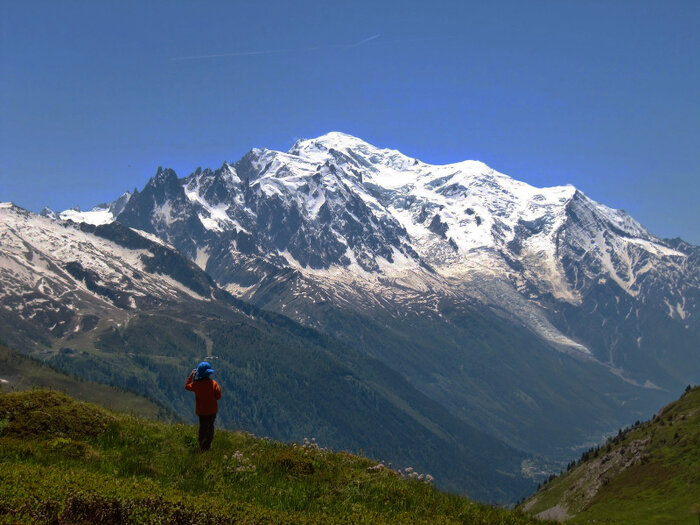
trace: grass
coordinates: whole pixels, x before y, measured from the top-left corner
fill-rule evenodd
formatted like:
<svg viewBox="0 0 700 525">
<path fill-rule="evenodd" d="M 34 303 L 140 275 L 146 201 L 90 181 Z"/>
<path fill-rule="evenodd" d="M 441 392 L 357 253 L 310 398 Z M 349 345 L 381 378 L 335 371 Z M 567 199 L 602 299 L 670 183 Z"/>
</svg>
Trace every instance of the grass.
<svg viewBox="0 0 700 525">
<path fill-rule="evenodd" d="M 559 504 L 564 504 L 573 517 L 568 523 L 593 523 L 680 524 L 697 525 L 700 521 L 700 386 L 687 391 L 680 399 L 664 408 L 653 420 L 636 425 L 612 442 L 592 452 L 587 460 L 549 483 L 530 500 L 529 512 L 535 514 Z M 598 490 L 590 490 L 602 479 Z M 629 461 L 627 469 L 620 467 Z"/>
<path fill-rule="evenodd" d="M 434 489 L 429 483 L 405 477 L 365 457 L 319 448 L 313 441 L 290 445 L 240 432 L 217 431 L 211 452 L 198 453 L 195 426 L 162 423 L 116 413 L 53 391 L 36 390 L 0 395 L 0 523 L 247 523 L 354 524 L 373 523 L 434 523 L 515 524 L 537 523 L 534 519 L 514 511 L 483 505 Z"/>
</svg>

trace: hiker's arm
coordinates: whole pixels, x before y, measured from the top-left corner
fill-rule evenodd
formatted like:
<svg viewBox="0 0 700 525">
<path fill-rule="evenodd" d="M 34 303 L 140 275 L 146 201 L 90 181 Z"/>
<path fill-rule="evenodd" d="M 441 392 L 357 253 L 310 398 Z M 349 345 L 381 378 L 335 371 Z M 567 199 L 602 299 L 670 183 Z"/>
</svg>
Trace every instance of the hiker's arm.
<svg viewBox="0 0 700 525">
<path fill-rule="evenodd" d="M 214 391 L 215 397 L 217 400 L 220 399 L 222 394 L 221 389 L 217 382 L 214 382 Z"/>
<path fill-rule="evenodd" d="M 189 391 L 193 391 L 193 380 L 195 372 L 195 370 L 193 370 L 186 380 L 185 389 Z"/>
</svg>

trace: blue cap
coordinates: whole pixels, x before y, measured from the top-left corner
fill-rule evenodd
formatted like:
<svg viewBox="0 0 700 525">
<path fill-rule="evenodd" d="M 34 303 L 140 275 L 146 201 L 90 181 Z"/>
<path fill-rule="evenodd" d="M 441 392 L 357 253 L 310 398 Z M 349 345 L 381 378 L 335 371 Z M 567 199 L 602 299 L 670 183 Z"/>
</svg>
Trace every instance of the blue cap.
<svg viewBox="0 0 700 525">
<path fill-rule="evenodd" d="M 196 378 L 205 378 L 214 373 L 214 370 L 208 362 L 205 361 L 200 363 L 197 367 Z"/>
</svg>

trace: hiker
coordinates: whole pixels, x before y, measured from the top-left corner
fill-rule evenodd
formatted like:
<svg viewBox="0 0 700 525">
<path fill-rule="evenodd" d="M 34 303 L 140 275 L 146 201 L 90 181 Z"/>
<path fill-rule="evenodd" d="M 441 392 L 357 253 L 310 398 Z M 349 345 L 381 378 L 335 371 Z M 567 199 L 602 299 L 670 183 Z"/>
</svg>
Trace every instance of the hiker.
<svg viewBox="0 0 700 525">
<path fill-rule="evenodd" d="M 195 393 L 196 403 L 196 413 L 199 417 L 200 424 L 199 431 L 199 441 L 200 451 L 204 451 L 209 450 L 213 439 L 214 431 L 214 423 L 218 409 L 218 404 L 217 400 L 221 398 L 221 389 L 217 382 L 209 377 L 214 371 L 208 362 L 201 362 L 191 373 L 186 380 L 185 389 Z"/>
</svg>

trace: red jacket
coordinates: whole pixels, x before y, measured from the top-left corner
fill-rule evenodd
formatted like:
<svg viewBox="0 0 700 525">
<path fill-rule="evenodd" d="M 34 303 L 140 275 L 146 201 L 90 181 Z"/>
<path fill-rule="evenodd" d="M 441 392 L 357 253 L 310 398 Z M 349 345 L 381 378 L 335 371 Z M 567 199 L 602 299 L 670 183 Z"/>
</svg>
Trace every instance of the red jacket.
<svg viewBox="0 0 700 525">
<path fill-rule="evenodd" d="M 196 415 L 215 415 L 218 411 L 218 404 L 217 400 L 221 398 L 221 388 L 215 380 L 209 378 L 196 381 L 194 381 L 194 374 L 190 374 L 185 385 L 185 389 L 195 393 L 196 403 Z"/>
</svg>

